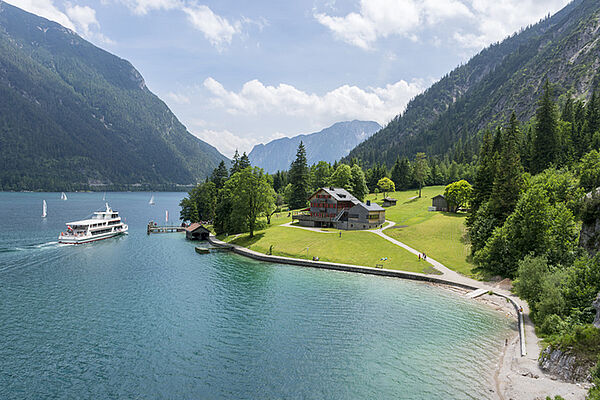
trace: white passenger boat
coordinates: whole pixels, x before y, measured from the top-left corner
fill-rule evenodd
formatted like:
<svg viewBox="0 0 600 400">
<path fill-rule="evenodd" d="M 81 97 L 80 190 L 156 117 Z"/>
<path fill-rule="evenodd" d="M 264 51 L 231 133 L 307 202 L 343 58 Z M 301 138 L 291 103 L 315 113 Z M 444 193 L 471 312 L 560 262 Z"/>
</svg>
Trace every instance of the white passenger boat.
<svg viewBox="0 0 600 400">
<path fill-rule="evenodd" d="M 59 243 L 70 244 L 78 244 L 91 242 L 109 238 L 126 233 L 128 229 L 128 225 L 124 224 L 120 217 L 118 212 L 111 209 L 106 202 L 106 210 L 94 212 L 90 218 L 83 220 L 70 222 L 66 223 L 67 227 L 67 231 L 60 234 L 58 239 Z"/>
</svg>

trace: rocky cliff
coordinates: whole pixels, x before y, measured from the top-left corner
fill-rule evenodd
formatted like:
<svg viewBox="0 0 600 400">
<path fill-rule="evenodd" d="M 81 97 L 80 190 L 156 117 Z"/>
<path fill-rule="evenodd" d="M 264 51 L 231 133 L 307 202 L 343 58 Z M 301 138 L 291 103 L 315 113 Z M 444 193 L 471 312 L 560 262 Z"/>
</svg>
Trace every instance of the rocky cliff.
<svg viewBox="0 0 600 400">
<path fill-rule="evenodd" d="M 547 373 L 569 382 L 592 382 L 590 370 L 595 364 L 587 360 L 583 360 L 568 350 L 562 350 L 548 346 L 541 354 L 539 360 L 540 368 Z"/>
</svg>

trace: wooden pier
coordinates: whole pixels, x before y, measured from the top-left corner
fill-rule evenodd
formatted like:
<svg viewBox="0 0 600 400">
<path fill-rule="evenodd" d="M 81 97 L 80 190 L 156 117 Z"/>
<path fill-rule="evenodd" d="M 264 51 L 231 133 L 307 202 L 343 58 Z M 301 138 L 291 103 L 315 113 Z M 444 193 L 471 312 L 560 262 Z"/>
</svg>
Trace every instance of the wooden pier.
<svg viewBox="0 0 600 400">
<path fill-rule="evenodd" d="M 186 228 L 181 226 L 161 226 L 150 224 L 148 224 L 147 229 L 147 234 L 149 235 L 152 233 L 166 233 L 183 232 L 187 229 Z"/>
</svg>

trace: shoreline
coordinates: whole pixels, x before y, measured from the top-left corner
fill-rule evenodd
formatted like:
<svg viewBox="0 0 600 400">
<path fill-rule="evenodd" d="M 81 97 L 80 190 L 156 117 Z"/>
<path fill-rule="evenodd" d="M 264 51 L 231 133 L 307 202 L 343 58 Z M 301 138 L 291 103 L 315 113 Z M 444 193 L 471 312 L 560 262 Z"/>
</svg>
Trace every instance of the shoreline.
<svg viewBox="0 0 600 400">
<path fill-rule="evenodd" d="M 566 400 L 584 400 L 587 394 L 587 385 L 565 382 L 544 373 L 539 367 L 537 360 L 540 353 L 539 339 L 535 333 L 535 329 L 528 315 L 529 311 L 527 304 L 519 305 L 523 300 L 510 293 L 483 283 L 475 286 L 469 282 L 462 282 L 421 274 L 404 271 L 380 269 L 354 265 L 307 260 L 262 254 L 244 247 L 220 241 L 211 235 L 208 240 L 213 246 L 228 249 L 239 255 L 265 262 L 293 265 L 314 268 L 327 269 L 420 281 L 465 294 L 483 288 L 491 291 L 473 300 L 485 303 L 500 312 L 506 313 L 517 320 L 517 331 L 501 352 L 501 356 L 493 374 L 494 392 L 499 400 L 536 400 L 559 395 Z M 521 306 L 524 312 L 518 311 Z"/>
</svg>

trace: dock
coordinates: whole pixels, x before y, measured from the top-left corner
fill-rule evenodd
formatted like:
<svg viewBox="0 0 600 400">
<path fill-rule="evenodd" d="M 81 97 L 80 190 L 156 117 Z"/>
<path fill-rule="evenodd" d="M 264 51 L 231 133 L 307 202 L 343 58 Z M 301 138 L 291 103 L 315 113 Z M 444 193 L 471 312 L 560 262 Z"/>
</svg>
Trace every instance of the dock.
<svg viewBox="0 0 600 400">
<path fill-rule="evenodd" d="M 147 234 L 149 235 L 152 233 L 170 233 L 179 232 L 183 232 L 187 229 L 185 227 L 177 226 L 160 226 L 149 224 L 148 223 L 147 230 Z"/>
</svg>

